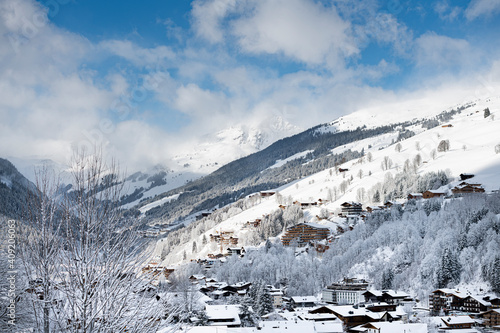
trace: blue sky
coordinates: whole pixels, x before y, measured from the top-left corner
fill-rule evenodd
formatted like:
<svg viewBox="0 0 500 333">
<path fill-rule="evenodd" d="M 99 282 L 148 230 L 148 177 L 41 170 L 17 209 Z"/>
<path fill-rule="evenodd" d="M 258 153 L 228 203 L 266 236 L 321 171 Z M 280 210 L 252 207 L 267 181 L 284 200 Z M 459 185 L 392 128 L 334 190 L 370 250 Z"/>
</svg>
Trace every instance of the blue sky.
<svg viewBox="0 0 500 333">
<path fill-rule="evenodd" d="M 74 147 L 95 143 L 112 147 L 111 151 L 135 166 L 160 163 L 185 148 L 184 143 L 197 144 L 203 136 L 231 126 L 246 124 L 257 126 L 273 117 L 279 117 L 304 129 L 348 113 L 380 103 L 391 103 L 424 96 L 441 91 L 456 91 L 455 99 L 460 99 L 464 92 L 473 96 L 479 84 L 491 92 L 498 86 L 493 74 L 500 68 L 500 0 L 443 0 L 421 1 L 393 0 L 182 0 L 108 1 L 86 0 L 0 0 L 1 85 L 0 114 L 4 120 L 0 127 L 2 134 L 14 143 L 0 150 L 2 156 L 44 156 L 56 159 L 67 156 Z"/>
</svg>

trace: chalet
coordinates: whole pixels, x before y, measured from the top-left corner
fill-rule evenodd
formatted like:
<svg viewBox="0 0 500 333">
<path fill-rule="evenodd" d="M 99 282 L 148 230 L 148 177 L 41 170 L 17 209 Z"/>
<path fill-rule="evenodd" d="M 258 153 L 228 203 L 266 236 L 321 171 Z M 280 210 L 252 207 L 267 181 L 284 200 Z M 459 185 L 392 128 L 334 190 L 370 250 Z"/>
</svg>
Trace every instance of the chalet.
<svg viewBox="0 0 500 333">
<path fill-rule="evenodd" d="M 315 307 L 318 302 L 318 299 L 314 296 L 294 296 L 292 297 L 291 298 L 291 304 L 293 308 L 303 307 Z"/>
<path fill-rule="evenodd" d="M 369 290 L 361 294 L 364 296 L 365 302 L 374 302 L 372 303 L 384 302 L 390 304 L 401 304 L 402 302 L 411 300 L 411 296 L 403 292 L 391 290 L 382 290 L 384 291 L 376 290 Z"/>
<path fill-rule="evenodd" d="M 343 202 L 345 203 L 341 204 L 341 214 L 342 216 L 353 215 L 360 215 L 362 212 L 362 205 L 361 203 L 353 202 Z"/>
<path fill-rule="evenodd" d="M 403 323 L 399 321 L 394 322 L 373 322 L 362 325 L 356 328 L 356 332 L 377 333 L 385 333 L 400 332 L 423 333 L 428 333 L 428 328 L 427 324 L 419 323 Z"/>
<path fill-rule="evenodd" d="M 396 310 L 397 305 L 393 304 L 389 304 L 385 302 L 380 302 L 376 303 L 368 304 L 364 307 L 366 307 L 366 309 L 372 312 L 395 312 Z"/>
<path fill-rule="evenodd" d="M 452 189 L 453 194 L 457 195 L 475 193 L 484 193 L 485 191 L 481 184 L 470 184 L 466 182 L 463 182 L 458 185 Z"/>
<path fill-rule="evenodd" d="M 304 246 L 310 243 L 318 242 L 327 238 L 330 234 L 330 229 L 324 226 L 312 223 L 301 223 L 287 229 L 281 240 L 284 246 L 289 246 L 292 240 L 296 240 L 298 246 Z"/>
<path fill-rule="evenodd" d="M 428 190 L 423 193 L 423 197 L 424 199 L 428 199 L 437 197 L 441 197 L 445 195 L 446 193 L 445 191 L 437 190 Z"/>
<path fill-rule="evenodd" d="M 206 305 L 205 310 L 207 317 L 208 325 L 211 326 L 239 327 L 241 326 L 240 313 L 240 305 Z"/>
<path fill-rule="evenodd" d="M 343 305 L 348 304 L 356 304 L 360 302 L 362 298 L 361 297 L 366 290 L 368 286 L 368 282 L 363 279 L 346 278 L 341 282 L 332 284 L 323 290 L 322 297 L 322 301 L 328 303 Z"/>
<path fill-rule="evenodd" d="M 418 200 L 423 198 L 423 194 L 421 193 L 410 193 L 407 198 L 408 200 L 412 200 L 413 199 Z"/>
<path fill-rule="evenodd" d="M 239 238 L 230 236 L 231 237 L 222 237 L 221 240 L 221 246 L 234 246 L 238 245 L 238 239 Z"/>
<path fill-rule="evenodd" d="M 462 311 L 470 313 L 478 313 L 486 311 L 490 308 L 491 308 L 491 303 L 489 302 L 490 298 L 487 296 L 478 296 L 470 295 L 463 299 L 463 306 Z"/>
<path fill-rule="evenodd" d="M 148 265 L 142 268 L 142 273 L 145 274 L 151 275 L 153 277 L 157 277 L 161 274 L 163 274 L 166 279 L 172 274 L 175 270 L 171 268 L 167 268 L 162 266 L 152 265 Z"/>
<path fill-rule="evenodd" d="M 295 201 L 294 204 L 299 206 L 303 209 L 305 209 L 313 207 L 318 205 L 318 203 L 316 202 L 311 202 L 305 201 L 303 202 Z"/>
<path fill-rule="evenodd" d="M 470 329 L 475 322 L 471 317 L 467 316 L 451 316 L 447 317 L 442 317 L 441 319 L 444 324 L 445 324 L 447 329 Z"/>
<path fill-rule="evenodd" d="M 277 192 L 273 191 L 261 191 L 260 194 L 261 197 L 268 197 L 272 196 Z"/>
<path fill-rule="evenodd" d="M 189 279 L 192 283 L 197 284 L 205 281 L 205 276 L 203 275 L 197 274 L 189 276 Z"/>
<path fill-rule="evenodd" d="M 438 315 L 442 310 L 445 314 L 450 311 L 461 311 L 463 305 L 463 301 L 466 296 L 460 293 L 459 291 L 451 289 L 439 289 L 432 292 L 429 296 L 429 308 L 432 315 Z"/>
<path fill-rule="evenodd" d="M 367 206 L 366 209 L 367 212 L 372 213 L 376 211 L 379 211 L 383 209 L 378 206 Z"/>
<path fill-rule="evenodd" d="M 369 322 L 376 322 L 380 321 L 382 317 L 385 313 L 378 313 L 372 312 L 363 307 L 356 307 L 347 305 L 341 306 L 333 306 L 330 305 L 326 306 L 322 306 L 308 312 L 312 314 L 327 313 L 333 314 L 342 321 L 344 325 L 350 328 L 356 326 L 365 324 Z"/>
<path fill-rule="evenodd" d="M 227 248 L 227 250 L 228 254 L 232 256 L 233 255 L 240 256 L 245 254 L 245 250 L 242 246 L 241 248 L 236 247 L 234 248 Z"/>
<path fill-rule="evenodd" d="M 483 322 L 485 326 L 490 327 L 500 327 L 500 309 L 492 309 L 490 310 L 485 312 L 480 315 L 483 319 Z"/>
<path fill-rule="evenodd" d="M 247 227 L 255 227 L 253 228 L 259 227 L 262 221 L 261 219 L 256 219 L 252 221 L 247 221 L 246 224 Z"/>
<path fill-rule="evenodd" d="M 465 173 L 461 173 L 463 174 L 460 174 L 460 180 L 462 180 L 463 181 L 474 177 L 474 174 Z"/>
<path fill-rule="evenodd" d="M 386 201 L 388 202 L 384 203 L 384 207 L 387 208 L 391 208 L 395 203 L 391 201 Z"/>
</svg>

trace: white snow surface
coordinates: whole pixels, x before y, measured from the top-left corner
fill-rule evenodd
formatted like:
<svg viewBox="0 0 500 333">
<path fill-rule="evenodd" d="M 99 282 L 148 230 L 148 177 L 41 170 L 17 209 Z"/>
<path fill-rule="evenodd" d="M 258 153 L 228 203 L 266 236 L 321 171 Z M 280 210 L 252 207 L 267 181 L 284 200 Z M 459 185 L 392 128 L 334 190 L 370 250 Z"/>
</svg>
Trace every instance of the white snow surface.
<svg viewBox="0 0 500 333">
<path fill-rule="evenodd" d="M 353 180 L 344 194 L 339 192 L 337 199 L 325 205 L 304 210 L 304 222 L 314 222 L 334 229 L 341 222 L 334 218 L 318 221 L 316 217 L 324 207 L 334 216 L 340 211 L 340 205 L 347 201 L 357 201 L 357 190 L 361 188 L 368 190 L 378 183 L 383 181 L 386 173 L 395 174 L 402 171 L 405 160 L 412 160 L 419 153 L 424 163 L 418 170 L 418 174 L 448 170 L 456 180 L 449 186 L 454 186 L 460 182 L 458 176 L 462 173 L 471 173 L 475 175 L 469 182 L 482 184 L 487 192 L 500 189 L 500 154 L 495 153 L 495 145 L 500 144 L 500 98 L 493 98 L 486 101 L 476 101 L 476 105 L 463 111 L 448 122 L 452 127 L 439 126 L 426 131 L 420 127 L 414 131 L 418 134 L 401 142 L 402 148 L 401 152 L 396 152 L 392 141 L 398 134 L 386 134 L 333 149 L 335 153 L 347 149 L 360 150 L 364 148 L 366 153 L 370 152 L 374 159 L 368 163 L 366 156 L 363 163 L 356 160 L 349 161 L 339 166 L 350 170 L 344 173 L 336 173 L 325 170 L 275 189 L 284 197 L 292 196 L 293 200 L 306 201 L 314 201 L 327 198 L 328 188 L 339 187 L 340 183 L 352 176 Z M 234 237 L 240 238 L 250 231 L 243 227 L 247 221 L 255 220 L 278 209 L 278 203 L 275 196 L 262 198 L 260 203 L 253 207 L 243 211 L 235 212 L 215 227 L 206 231 L 205 236 L 222 231 L 234 231 Z M 167 257 L 166 264 L 182 263 L 182 252 L 191 253 L 192 241 L 202 244 L 202 235 L 184 245 L 177 247 L 171 256 Z M 199 252 L 195 255 L 188 255 L 188 259 L 203 258 L 209 253 L 218 253 L 218 248 L 211 247 L 210 242 L 206 245 L 197 247 Z M 450 150 L 446 152 L 438 152 L 435 160 L 431 156 L 431 151 L 436 149 L 441 140 L 450 140 Z M 393 161 L 393 167 L 386 171 L 382 170 L 381 163 L 386 155 Z M 378 255 L 389 261 L 392 253 L 383 250 Z M 484 119 L 483 111 L 487 106 L 493 116 Z M 363 207 L 375 204 L 369 201 L 362 201 Z M 361 180 L 358 176 L 360 169 L 363 173 Z M 238 246 L 244 246 L 248 244 L 239 243 Z M 419 142 L 420 150 L 415 147 Z"/>
</svg>

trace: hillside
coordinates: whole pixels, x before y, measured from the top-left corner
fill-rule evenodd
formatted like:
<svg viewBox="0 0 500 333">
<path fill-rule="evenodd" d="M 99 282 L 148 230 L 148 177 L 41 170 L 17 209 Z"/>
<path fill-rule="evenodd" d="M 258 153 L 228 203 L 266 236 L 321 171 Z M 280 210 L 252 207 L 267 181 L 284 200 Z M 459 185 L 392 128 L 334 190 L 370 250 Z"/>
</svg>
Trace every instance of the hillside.
<svg viewBox="0 0 500 333">
<path fill-rule="evenodd" d="M 165 240 L 158 241 L 157 255 L 165 258 L 164 264 L 169 265 L 205 257 L 210 253 L 220 253 L 221 245 L 210 240 L 210 235 L 229 233 L 238 240 L 238 246 L 257 246 L 268 236 L 280 236 L 285 226 L 302 222 L 316 223 L 331 228 L 335 235 L 348 235 L 349 226 L 345 219 L 337 217 L 342 203 L 348 201 L 360 201 L 364 207 L 381 205 L 388 200 L 404 203 L 408 194 L 433 189 L 440 189 L 451 194 L 450 189 L 460 183 L 458 176 L 463 173 L 475 174 L 472 182 L 482 184 L 488 194 L 500 188 L 500 158 L 494 147 L 499 144 L 497 135 L 500 124 L 495 118 L 500 108 L 500 99 L 478 101 L 473 105 L 453 115 L 453 119 L 446 117 L 445 122 L 421 122 L 405 126 L 404 131 L 412 131 L 415 135 L 401 140 L 400 131 L 388 131 L 330 149 L 330 154 L 340 154 L 350 151 L 364 151 L 364 156 L 336 165 L 281 186 L 266 188 L 280 193 L 270 197 L 249 196 L 233 204 L 216 211 L 209 216 L 169 235 Z M 299 156 L 300 152 L 293 151 L 295 157 L 282 166 L 303 167 L 315 162 L 314 158 L 306 160 Z M 291 202 L 317 202 L 318 198 L 327 203 L 319 207 L 296 210 Z M 370 276 L 370 272 L 358 268 L 352 263 L 342 268 L 342 272 Z M 269 227 L 251 228 L 246 222 L 259 220 Z M 382 251 L 379 257 L 389 260 L 392 249 L 386 253 L 384 249 L 376 247 L 372 251 Z M 438 152 L 438 145 L 444 140 L 449 142 L 449 150 Z M 485 119 L 484 108 L 489 108 L 491 115 Z M 288 207 L 283 211 L 277 207 L 281 203 Z M 356 263 L 363 267 L 366 258 Z M 262 174 L 275 170 L 266 168 Z M 357 230 L 355 221 L 350 226 Z M 338 172 L 339 168 L 349 170 L 344 172 Z M 349 239 L 354 242 L 356 238 L 351 235 Z M 322 129 L 323 133 L 333 133 Z M 399 142 L 400 149 L 395 148 Z M 273 227 L 274 223 L 281 229 Z"/>
<path fill-rule="evenodd" d="M 28 197 L 29 190 L 34 188 L 34 185 L 19 172 L 12 163 L 5 159 L 0 158 L 0 215 L 12 218 L 21 218 L 26 213 L 26 200 Z"/>
</svg>

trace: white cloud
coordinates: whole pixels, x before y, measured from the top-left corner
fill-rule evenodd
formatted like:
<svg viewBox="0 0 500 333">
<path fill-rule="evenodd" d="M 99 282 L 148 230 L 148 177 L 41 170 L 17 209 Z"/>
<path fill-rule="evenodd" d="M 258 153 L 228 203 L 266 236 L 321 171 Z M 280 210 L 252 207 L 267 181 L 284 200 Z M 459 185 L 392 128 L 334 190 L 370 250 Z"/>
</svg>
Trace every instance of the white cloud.
<svg viewBox="0 0 500 333">
<path fill-rule="evenodd" d="M 221 21 L 225 18 L 227 14 L 235 9 L 236 0 L 195 0 L 192 5 L 193 9 L 192 10 L 194 28 L 197 35 L 204 38 L 212 43 L 222 42 L 224 37 L 224 32 L 221 26 Z"/>
<path fill-rule="evenodd" d="M 451 68 L 455 66 L 460 66 L 464 68 L 475 63 L 478 58 L 479 54 L 478 50 L 473 50 L 469 42 L 463 39 L 457 39 L 437 34 L 433 32 L 428 32 L 419 37 L 415 43 L 415 59 L 417 66 L 422 66 L 433 67 L 434 70 L 438 69 Z"/>
<path fill-rule="evenodd" d="M 164 46 L 160 46 L 153 48 L 142 48 L 129 41 L 115 40 L 107 40 L 100 43 L 99 46 L 105 50 L 123 58 L 138 66 L 157 65 L 165 63 L 167 61 L 171 62 L 176 58 L 176 54 L 168 47 Z"/>
<path fill-rule="evenodd" d="M 439 17 L 443 20 L 451 21 L 455 21 L 463 11 L 461 7 L 455 6 L 456 7 L 450 6 L 450 5 L 448 0 L 441 0 L 443 1 L 439 1 L 434 4 L 434 9 L 436 13 L 438 13 Z"/>
<path fill-rule="evenodd" d="M 465 15 L 468 20 L 472 20 L 476 19 L 481 16 L 490 16 L 500 12 L 500 0 L 472 0 L 471 2 L 465 11 Z"/>
<path fill-rule="evenodd" d="M 350 24 L 340 18 L 334 7 L 326 7 L 321 4 L 306 0 L 272 0 L 268 1 L 253 1 L 251 14 L 238 18 L 231 22 L 232 28 L 231 30 L 237 38 L 239 44 L 245 52 L 259 54 L 282 54 L 293 59 L 309 64 L 324 64 L 337 65 L 342 63 L 344 57 L 355 54 L 359 51 L 350 38 Z"/>
</svg>

